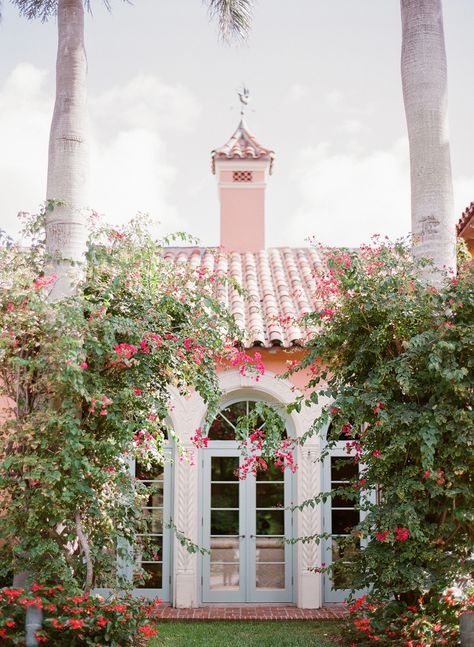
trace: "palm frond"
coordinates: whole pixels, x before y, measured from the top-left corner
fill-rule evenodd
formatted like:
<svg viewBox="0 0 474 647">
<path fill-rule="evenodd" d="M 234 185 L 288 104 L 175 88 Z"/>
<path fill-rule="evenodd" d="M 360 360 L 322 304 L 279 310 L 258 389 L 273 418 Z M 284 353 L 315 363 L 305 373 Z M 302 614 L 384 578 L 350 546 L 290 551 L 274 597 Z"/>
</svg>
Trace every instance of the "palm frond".
<svg viewBox="0 0 474 647">
<path fill-rule="evenodd" d="M 254 4 L 254 0 L 204 0 L 208 6 L 211 18 L 216 18 L 218 22 L 220 32 L 224 40 L 229 42 L 234 38 L 245 40 L 251 27 L 252 12 Z"/>
<path fill-rule="evenodd" d="M 29 19 L 39 18 L 43 21 L 47 20 L 47 18 L 57 13 L 57 0 L 11 0 L 12 4 L 18 7 L 20 15 L 22 15 Z"/>
<path fill-rule="evenodd" d="M 19 13 L 29 19 L 34 19 L 38 18 L 45 22 L 50 16 L 56 15 L 57 13 L 58 0 L 11 0 L 12 4 L 16 5 L 19 9 Z M 91 0 L 83 0 L 85 8 L 88 12 L 91 12 Z M 101 0 L 109 12 L 111 10 L 111 4 L 110 0 Z M 0 19 L 1 17 L 1 6 L 2 2 L 0 1 Z M 130 0 L 123 0 L 126 2 L 130 2 Z"/>
</svg>

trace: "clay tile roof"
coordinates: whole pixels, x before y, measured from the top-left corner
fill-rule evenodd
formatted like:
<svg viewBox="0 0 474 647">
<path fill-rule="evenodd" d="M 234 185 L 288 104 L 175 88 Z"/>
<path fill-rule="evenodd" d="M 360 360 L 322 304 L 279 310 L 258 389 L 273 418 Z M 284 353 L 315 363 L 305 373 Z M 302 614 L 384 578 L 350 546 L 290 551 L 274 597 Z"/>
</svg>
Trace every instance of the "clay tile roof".
<svg viewBox="0 0 474 647">
<path fill-rule="evenodd" d="M 315 298 L 315 276 L 324 273 L 324 265 L 317 250 L 309 248 L 272 248 L 256 252 L 224 252 L 208 248 L 167 248 L 164 253 L 164 257 L 178 265 L 184 262 L 189 269 L 197 269 L 203 267 L 230 277 L 244 289 L 243 295 L 230 285 L 218 287 L 218 296 L 221 303 L 230 309 L 244 334 L 245 348 L 258 346 L 268 348 L 275 346 L 289 348 L 302 345 L 312 333 L 312 329 L 302 329 L 298 320 L 304 315 L 318 308 L 318 304 Z"/>
<path fill-rule="evenodd" d="M 274 151 L 263 146 L 259 143 L 249 130 L 244 118 L 242 118 L 236 130 L 230 139 L 222 146 L 212 151 L 212 170 L 215 174 L 215 159 L 266 159 L 270 160 L 270 167 L 269 171 L 271 175 L 274 156 Z"/>
<path fill-rule="evenodd" d="M 471 202 L 469 206 L 466 208 L 456 226 L 456 232 L 458 236 L 461 236 L 463 232 L 470 224 L 474 224 L 474 202 Z"/>
</svg>

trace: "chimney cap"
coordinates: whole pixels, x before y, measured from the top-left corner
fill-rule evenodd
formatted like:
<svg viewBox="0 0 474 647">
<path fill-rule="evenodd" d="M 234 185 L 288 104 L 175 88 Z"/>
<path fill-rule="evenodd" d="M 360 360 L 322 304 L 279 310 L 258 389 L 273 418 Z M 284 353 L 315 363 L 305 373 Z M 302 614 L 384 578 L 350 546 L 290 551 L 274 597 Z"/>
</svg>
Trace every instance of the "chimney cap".
<svg viewBox="0 0 474 647">
<path fill-rule="evenodd" d="M 218 159 L 225 159 L 229 160 L 236 159 L 268 160 L 270 163 L 269 173 L 271 174 L 275 155 L 274 151 L 260 144 L 249 130 L 246 122 L 244 116 L 242 116 L 237 128 L 229 140 L 222 146 L 212 151 L 212 171 L 215 175 L 215 161 Z"/>
</svg>

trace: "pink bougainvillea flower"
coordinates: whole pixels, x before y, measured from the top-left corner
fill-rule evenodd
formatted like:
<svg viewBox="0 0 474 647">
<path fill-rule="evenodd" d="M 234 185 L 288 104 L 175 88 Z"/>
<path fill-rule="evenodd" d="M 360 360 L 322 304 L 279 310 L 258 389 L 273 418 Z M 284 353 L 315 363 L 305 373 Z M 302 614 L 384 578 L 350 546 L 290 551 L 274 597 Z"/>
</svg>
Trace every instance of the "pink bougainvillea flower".
<svg viewBox="0 0 474 647">
<path fill-rule="evenodd" d="M 203 436 L 200 428 L 196 429 L 195 434 L 191 437 L 191 441 L 197 449 L 198 448 L 204 448 L 208 446 L 208 438 L 207 436 Z"/>
<path fill-rule="evenodd" d="M 57 277 L 58 278 L 56 274 L 51 274 L 50 276 L 46 277 L 40 277 L 36 279 L 33 285 L 36 290 L 44 288 L 49 286 L 53 284 L 57 281 Z"/>
<path fill-rule="evenodd" d="M 83 362 L 78 366 L 82 369 L 84 369 L 88 368 L 88 366 L 87 362 L 83 361 L 85 362 Z"/>
</svg>

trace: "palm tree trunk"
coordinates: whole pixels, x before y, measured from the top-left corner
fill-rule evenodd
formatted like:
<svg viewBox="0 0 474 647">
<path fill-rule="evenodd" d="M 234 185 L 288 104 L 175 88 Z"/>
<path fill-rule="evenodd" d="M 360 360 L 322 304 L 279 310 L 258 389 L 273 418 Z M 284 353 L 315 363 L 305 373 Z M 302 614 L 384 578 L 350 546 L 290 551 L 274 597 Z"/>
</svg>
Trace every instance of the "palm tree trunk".
<svg viewBox="0 0 474 647">
<path fill-rule="evenodd" d="M 408 131 L 410 154 L 412 229 L 416 241 L 413 250 L 414 256 L 431 258 L 438 269 L 456 269 L 456 240 L 447 110 L 447 65 L 444 39 L 442 5 L 441 0 L 401 0 L 402 36 L 401 69 L 403 93 Z M 428 271 L 426 278 L 432 285 L 438 285 L 442 279 L 442 274 Z"/>
<path fill-rule="evenodd" d="M 83 0 L 58 0 L 58 46 L 56 70 L 56 97 L 50 135 L 48 164 L 47 201 L 51 208 L 47 211 L 46 226 L 46 240 L 47 252 L 55 257 L 52 270 L 59 276 L 51 296 L 56 300 L 73 292 L 75 283 L 71 263 L 80 263 L 83 259 L 87 235 L 84 208 L 87 202 L 87 191 L 89 168 L 87 98 L 86 78 L 87 74 L 87 63 L 84 42 L 84 11 Z"/>
</svg>

